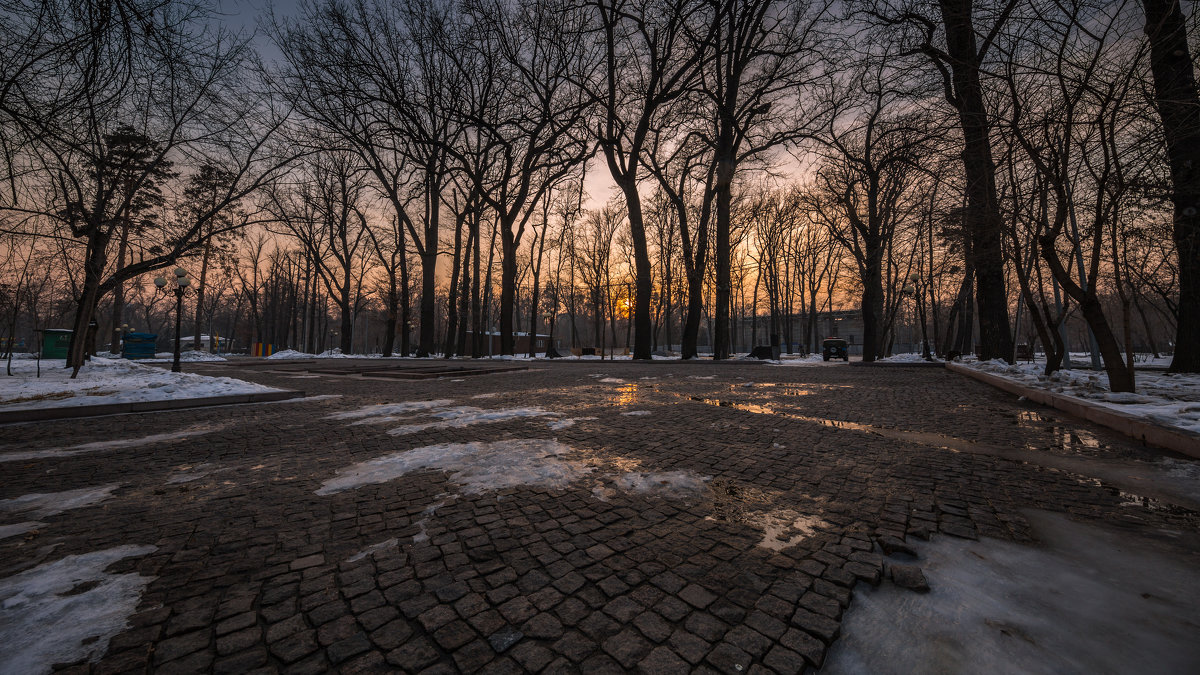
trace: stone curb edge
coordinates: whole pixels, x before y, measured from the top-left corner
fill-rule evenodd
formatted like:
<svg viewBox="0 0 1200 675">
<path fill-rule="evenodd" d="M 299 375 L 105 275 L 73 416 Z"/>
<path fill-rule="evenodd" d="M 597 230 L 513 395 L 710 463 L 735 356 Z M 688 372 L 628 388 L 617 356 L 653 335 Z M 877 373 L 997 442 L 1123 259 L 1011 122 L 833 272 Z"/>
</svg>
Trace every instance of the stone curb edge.
<svg viewBox="0 0 1200 675">
<path fill-rule="evenodd" d="M 106 415 L 175 410 L 224 405 L 272 402 L 305 397 L 305 391 L 289 391 L 266 392 L 171 400 L 149 401 L 66 407 L 0 411 L 0 424 L 68 419 Z"/>
<path fill-rule="evenodd" d="M 1071 415 L 1112 429 L 1144 443 L 1172 450 L 1195 458 L 1200 459 L 1200 437 L 1181 430 L 1174 430 L 1079 398 L 1028 387 L 998 376 L 978 371 L 960 364 L 947 362 L 946 368 L 951 371 L 980 381 L 1012 394 L 1024 397 L 1039 404 L 1056 409 Z"/>
</svg>

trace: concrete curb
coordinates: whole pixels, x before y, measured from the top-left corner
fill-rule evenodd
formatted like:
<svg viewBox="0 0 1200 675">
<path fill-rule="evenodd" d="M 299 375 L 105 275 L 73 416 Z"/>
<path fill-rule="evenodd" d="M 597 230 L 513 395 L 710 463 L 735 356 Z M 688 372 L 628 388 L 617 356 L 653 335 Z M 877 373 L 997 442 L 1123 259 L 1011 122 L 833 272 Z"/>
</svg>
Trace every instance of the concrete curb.
<svg viewBox="0 0 1200 675">
<path fill-rule="evenodd" d="M 851 361 L 848 365 L 855 367 L 867 367 L 874 368 L 878 367 L 891 368 L 940 368 L 944 366 L 944 363 L 940 361 L 927 362 L 923 361 L 907 361 L 895 362 L 879 361 L 873 362 Z"/>
<path fill-rule="evenodd" d="M 1169 449 L 1195 458 L 1200 459 L 1200 436 L 1181 430 L 1173 429 L 1075 397 L 1032 388 L 992 374 L 978 371 L 960 364 L 947 362 L 946 369 L 985 383 L 1007 392 L 1114 430 L 1147 444 Z"/>
<path fill-rule="evenodd" d="M 106 415 L 175 410 L 224 405 L 258 403 L 295 399 L 305 397 L 304 391 L 279 391 L 172 400 L 149 401 L 81 406 L 0 411 L 0 424 L 79 418 Z"/>
</svg>

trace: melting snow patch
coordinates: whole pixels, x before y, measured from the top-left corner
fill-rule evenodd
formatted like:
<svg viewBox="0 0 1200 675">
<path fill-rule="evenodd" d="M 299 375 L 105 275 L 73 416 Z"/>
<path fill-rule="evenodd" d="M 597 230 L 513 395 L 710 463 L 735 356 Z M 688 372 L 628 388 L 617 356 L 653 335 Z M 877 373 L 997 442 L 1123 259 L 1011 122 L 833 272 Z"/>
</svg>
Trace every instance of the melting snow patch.
<svg viewBox="0 0 1200 675">
<path fill-rule="evenodd" d="M 548 427 L 553 430 L 559 430 L 574 426 L 577 421 L 595 420 L 598 418 L 591 416 L 584 417 L 579 417 L 556 420 L 548 422 Z"/>
<path fill-rule="evenodd" d="M 30 569 L 0 581 L 0 642 L 4 647 L 0 652 L 0 673 L 50 673 L 54 663 L 71 663 L 82 659 L 97 660 L 105 653 L 110 639 L 126 627 L 127 617 L 135 611 L 141 594 L 153 577 L 144 577 L 135 573 L 109 574 L 104 571 L 110 564 L 126 558 L 146 555 L 156 550 L 155 546 L 122 546 L 68 557 Z"/>
<path fill-rule="evenodd" d="M 454 401 L 445 399 L 438 400 L 403 402 L 399 403 L 368 405 L 355 410 L 336 413 L 326 416 L 326 419 L 336 419 L 340 420 L 351 419 L 358 419 L 372 417 L 403 414 L 450 405 Z"/>
<path fill-rule="evenodd" d="M 500 394 L 497 392 L 490 392 L 486 393 L 483 393 L 475 395 L 470 398 L 474 399 L 481 399 L 492 398 L 497 396 Z"/>
<path fill-rule="evenodd" d="M 646 416 L 651 415 L 651 411 L 645 410 L 636 410 L 634 411 L 622 412 L 621 415 L 626 416 Z"/>
<path fill-rule="evenodd" d="M 1163 458 L 1160 463 L 1162 467 L 1166 469 L 1169 476 L 1179 478 L 1200 479 L 1200 462 L 1187 461 L 1168 458 Z"/>
<path fill-rule="evenodd" d="M 363 559 L 376 553 L 399 547 L 398 546 L 398 539 L 394 538 L 390 538 L 382 542 L 377 543 L 367 547 L 346 559 L 346 563 L 352 563 Z"/>
<path fill-rule="evenodd" d="M 711 478 L 684 470 L 663 472 L 630 472 L 618 475 L 614 481 L 617 487 L 628 492 L 666 497 L 686 497 L 696 495 L 706 489 L 706 482 Z"/>
<path fill-rule="evenodd" d="M 624 379 L 612 377 L 606 377 L 599 380 L 599 382 L 603 383 L 620 384 L 625 383 Z"/>
<path fill-rule="evenodd" d="M 527 485 L 535 485 L 552 488 L 564 488 L 572 481 L 590 472 L 591 468 L 580 463 L 561 459 L 571 448 L 552 440 L 509 440 L 504 441 L 433 445 L 396 453 L 359 463 L 338 471 L 338 476 L 328 480 L 315 492 L 320 495 L 328 495 L 365 485 L 385 482 L 421 470 L 440 470 L 450 473 L 450 480 L 462 486 L 467 494 Z"/>
<path fill-rule="evenodd" d="M 401 435 L 419 432 L 428 429 L 460 428 L 477 424 L 501 422 L 519 418 L 549 416 L 555 416 L 559 414 L 536 407 L 489 410 L 468 406 L 458 406 L 434 412 L 430 415 L 439 419 L 439 421 L 406 425 L 391 429 L 388 433 L 392 435 Z"/>
<path fill-rule="evenodd" d="M 10 537 L 22 534 L 36 529 L 45 525 L 45 523 L 33 521 L 29 521 L 6 525 L 0 525 L 0 539 L 4 539 Z"/>
<path fill-rule="evenodd" d="M 716 378 L 713 375 L 705 376 L 690 375 L 687 379 L 710 380 Z"/>
<path fill-rule="evenodd" d="M 195 481 L 217 472 L 231 470 L 227 467 L 223 468 L 211 463 L 204 463 L 189 467 L 182 468 L 180 472 L 174 475 L 167 480 L 167 484 L 180 484 Z"/>
<path fill-rule="evenodd" d="M 859 587 L 842 623 L 842 635 L 829 652 L 822 673 L 906 672 L 1135 673 L 1194 673 L 1200 660 L 1200 642 L 1195 638 L 1200 619 L 1200 576 L 1188 558 L 1128 533 L 1072 522 L 1065 516 L 1036 511 L 1026 514 L 1043 547 L 986 539 L 977 542 L 947 538 L 918 546 L 921 566 L 932 590 L 921 595 L 887 584 L 877 588 Z"/>
<path fill-rule="evenodd" d="M 94 488 L 86 488 L 49 494 L 35 493 L 7 500 L 0 500 L 0 512 L 20 513 L 40 518 L 56 515 L 64 511 L 89 506 L 109 498 L 114 490 L 118 489 L 123 484 L 116 483 Z"/>
<path fill-rule="evenodd" d="M 42 450 L 0 454 L 0 463 L 36 459 L 68 457 L 86 453 L 164 443 L 182 440 L 221 429 L 223 426 L 196 426 L 178 431 L 151 435 L 139 438 L 93 442 L 64 448 L 53 448 Z"/>
</svg>

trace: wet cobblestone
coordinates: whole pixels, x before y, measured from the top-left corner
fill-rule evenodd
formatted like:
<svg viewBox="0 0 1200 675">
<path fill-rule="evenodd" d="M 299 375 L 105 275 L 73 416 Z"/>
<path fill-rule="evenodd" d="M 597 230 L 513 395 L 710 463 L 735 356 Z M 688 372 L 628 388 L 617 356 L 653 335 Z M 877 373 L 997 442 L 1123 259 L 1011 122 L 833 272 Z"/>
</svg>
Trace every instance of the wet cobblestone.
<svg viewBox="0 0 1200 675">
<path fill-rule="evenodd" d="M 1022 403 L 978 383 L 940 370 L 714 364 L 535 363 L 526 371 L 457 379 L 402 381 L 346 376 L 294 379 L 294 375 L 224 366 L 191 368 L 336 398 L 0 427 L 0 453 L 147 436 L 199 425 L 213 430 L 170 443 L 4 463 L 0 499 L 119 483 L 111 499 L 47 518 L 37 531 L 0 540 L 0 577 L 69 555 L 122 545 L 155 545 L 155 552 L 110 567 L 153 577 L 128 625 L 97 663 L 59 665 L 94 672 L 394 672 L 798 672 L 820 666 L 859 582 L 878 584 L 886 578 L 884 554 L 904 553 L 906 540 L 941 536 L 1030 540 L 1021 509 L 1036 507 L 1169 536 L 1200 529 L 1199 514 L 1185 507 L 1120 506 L 1129 496 L 1085 472 L 1062 469 L 1063 461 L 1148 462 L 1163 456 L 1103 429 Z M 425 445 L 517 439 L 556 439 L 595 465 L 645 472 L 684 470 L 711 477 L 706 490 L 679 498 L 600 488 L 590 479 L 562 489 L 528 486 L 468 494 L 438 471 L 423 471 L 325 496 L 315 494 L 322 483 L 350 464 Z M 388 435 L 393 424 L 356 424 L 327 416 L 374 404 L 436 399 L 482 408 L 539 407 L 560 415 Z M 764 543 L 763 513 L 819 519 L 810 534 L 785 533 Z M 208 472 L 186 483 L 167 481 L 200 465 Z M 554 430 L 547 422 L 568 418 L 575 424 Z M 1178 545 L 1195 555 L 1194 541 L 1183 538 Z"/>
</svg>

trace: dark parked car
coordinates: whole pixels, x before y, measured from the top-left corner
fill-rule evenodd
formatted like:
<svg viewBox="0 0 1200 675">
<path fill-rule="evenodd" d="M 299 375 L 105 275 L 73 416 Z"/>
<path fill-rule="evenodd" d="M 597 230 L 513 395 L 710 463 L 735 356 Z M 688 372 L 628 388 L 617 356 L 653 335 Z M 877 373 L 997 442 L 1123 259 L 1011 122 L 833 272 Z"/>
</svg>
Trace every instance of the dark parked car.
<svg viewBox="0 0 1200 675">
<path fill-rule="evenodd" d="M 824 361 L 828 361 L 832 358 L 840 358 L 848 362 L 849 360 L 848 343 L 845 339 L 833 337 L 824 339 L 822 346 L 822 353 Z"/>
</svg>

